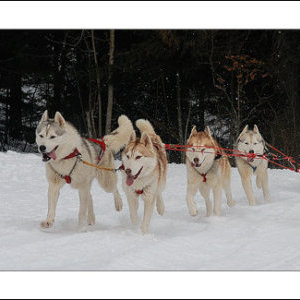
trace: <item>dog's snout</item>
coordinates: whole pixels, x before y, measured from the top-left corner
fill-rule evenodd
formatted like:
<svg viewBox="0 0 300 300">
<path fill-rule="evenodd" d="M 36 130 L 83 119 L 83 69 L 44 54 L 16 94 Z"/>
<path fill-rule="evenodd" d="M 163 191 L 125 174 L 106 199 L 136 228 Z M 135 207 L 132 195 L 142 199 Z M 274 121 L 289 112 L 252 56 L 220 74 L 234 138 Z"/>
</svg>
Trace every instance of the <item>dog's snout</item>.
<svg viewBox="0 0 300 300">
<path fill-rule="evenodd" d="M 125 171 L 125 172 L 127 175 L 131 175 L 132 171 L 131 169 L 127 168 Z"/>
<path fill-rule="evenodd" d="M 194 162 L 197 163 L 199 163 L 199 158 L 194 158 Z"/>
<path fill-rule="evenodd" d="M 250 150 L 249 153 L 254 153 L 254 150 Z"/>
<path fill-rule="evenodd" d="M 39 148 L 41 152 L 45 152 L 46 151 L 46 147 L 43 145 L 42 144 Z"/>
</svg>

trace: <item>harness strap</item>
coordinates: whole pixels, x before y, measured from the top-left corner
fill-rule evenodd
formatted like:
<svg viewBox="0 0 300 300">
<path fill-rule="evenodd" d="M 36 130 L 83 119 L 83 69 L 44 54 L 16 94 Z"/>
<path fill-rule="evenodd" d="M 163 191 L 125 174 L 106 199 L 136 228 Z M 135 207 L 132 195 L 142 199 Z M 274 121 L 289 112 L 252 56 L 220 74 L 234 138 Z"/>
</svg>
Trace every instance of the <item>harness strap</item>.
<svg viewBox="0 0 300 300">
<path fill-rule="evenodd" d="M 73 158 L 78 156 L 82 154 L 77 150 L 79 149 L 75 148 L 74 151 L 67 156 L 63 158 L 65 160 Z"/>
<path fill-rule="evenodd" d="M 92 138 L 88 138 L 88 140 L 97 144 L 100 145 L 101 149 L 101 150 L 98 156 L 98 160 L 97 163 L 99 164 L 103 156 L 105 151 L 106 151 L 106 145 L 102 137 L 101 140 L 94 139 Z"/>
<path fill-rule="evenodd" d="M 71 157 L 75 157 L 76 155 L 76 160 L 73 166 L 68 175 L 63 175 L 56 171 L 54 167 L 50 164 L 49 164 L 51 169 L 52 169 L 53 173 L 54 172 L 60 177 L 65 180 L 67 184 L 71 184 L 72 181 L 71 176 L 76 167 L 77 164 L 80 159 L 80 155 L 82 155 L 78 152 L 78 154 Z M 77 149 L 76 148 L 72 154 L 77 150 L 78 151 Z M 67 159 L 72 158 L 70 157 L 68 158 L 64 158 Z"/>
</svg>

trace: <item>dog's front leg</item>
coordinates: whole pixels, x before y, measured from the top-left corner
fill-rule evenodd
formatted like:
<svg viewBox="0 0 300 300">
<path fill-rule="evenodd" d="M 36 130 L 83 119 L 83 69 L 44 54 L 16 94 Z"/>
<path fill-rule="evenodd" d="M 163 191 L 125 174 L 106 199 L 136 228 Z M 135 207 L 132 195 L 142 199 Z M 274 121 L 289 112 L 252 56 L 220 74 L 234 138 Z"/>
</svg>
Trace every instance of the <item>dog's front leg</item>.
<svg viewBox="0 0 300 300">
<path fill-rule="evenodd" d="M 165 211 L 165 207 L 164 202 L 162 196 L 162 195 L 160 192 L 157 197 L 156 203 L 157 205 L 157 210 L 160 215 L 163 216 Z"/>
<path fill-rule="evenodd" d="M 151 219 L 153 214 L 153 210 L 155 205 L 156 199 L 156 195 L 153 194 L 148 192 L 149 193 L 145 192 L 142 197 L 144 201 L 144 217 L 141 229 L 143 234 L 147 234 L 148 232 L 149 227 Z"/>
<path fill-rule="evenodd" d="M 209 217 L 212 215 L 212 205 L 210 199 L 210 187 L 206 184 L 204 182 L 200 188 L 200 192 L 203 197 L 205 200 L 207 213 L 206 216 Z"/>
<path fill-rule="evenodd" d="M 222 189 L 221 185 L 218 184 L 217 186 L 213 188 L 214 202 L 214 214 L 218 216 L 222 215 L 221 214 L 222 198 Z"/>
<path fill-rule="evenodd" d="M 188 183 L 187 190 L 187 194 L 186 199 L 190 215 L 194 217 L 198 215 L 198 211 L 196 205 L 194 201 L 194 198 L 197 192 L 198 186 L 197 184 Z"/>
<path fill-rule="evenodd" d="M 123 207 L 123 202 L 120 194 L 117 188 L 116 189 L 113 193 L 114 197 L 114 200 L 116 212 L 117 211 L 119 212 L 122 211 Z"/>
<path fill-rule="evenodd" d="M 63 185 L 52 183 L 49 184 L 48 193 L 48 212 L 47 219 L 41 223 L 41 227 L 45 229 L 45 228 L 49 228 L 53 226 L 55 220 L 55 216 L 57 204 L 61 187 Z"/>
<path fill-rule="evenodd" d="M 85 230 L 88 223 L 88 208 L 89 200 L 91 197 L 90 192 L 90 188 L 79 189 L 80 204 L 79 217 L 79 230 L 83 231 Z"/>
<path fill-rule="evenodd" d="M 267 169 L 263 171 L 262 178 L 262 185 L 264 197 L 264 200 L 267 202 L 271 202 L 272 200 L 270 194 L 268 178 L 268 173 Z"/>
<path fill-rule="evenodd" d="M 130 215 L 131 221 L 133 225 L 137 225 L 139 222 L 138 213 L 139 201 L 138 197 L 139 198 L 138 194 L 134 191 L 128 188 L 128 190 L 126 187 L 125 191 L 128 202 L 130 213 Z"/>
<path fill-rule="evenodd" d="M 250 206 L 254 206 L 256 205 L 256 201 L 253 194 L 252 186 L 251 181 L 251 177 L 246 175 L 244 176 L 242 176 L 242 184 L 246 193 L 249 203 Z"/>
</svg>

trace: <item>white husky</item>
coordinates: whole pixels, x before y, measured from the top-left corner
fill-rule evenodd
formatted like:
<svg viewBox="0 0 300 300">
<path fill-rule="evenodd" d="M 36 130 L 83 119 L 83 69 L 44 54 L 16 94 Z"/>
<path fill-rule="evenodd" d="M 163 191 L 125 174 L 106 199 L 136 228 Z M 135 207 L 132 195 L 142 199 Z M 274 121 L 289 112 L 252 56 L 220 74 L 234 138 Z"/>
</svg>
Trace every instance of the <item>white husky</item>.
<svg viewBox="0 0 300 300">
<path fill-rule="evenodd" d="M 118 211 L 122 210 L 122 200 L 117 189 L 117 174 L 112 171 L 106 171 L 100 170 L 87 166 L 82 163 L 80 158 L 97 165 L 106 167 L 115 168 L 113 153 L 119 151 L 128 141 L 133 129 L 131 122 L 126 116 L 120 116 L 118 122 L 120 127 L 110 134 L 104 137 L 106 149 L 80 136 L 77 130 L 68 122 L 67 123 L 61 114 L 57 112 L 54 119 L 50 119 L 46 110 L 36 130 L 36 141 L 38 145 L 39 152 L 43 154 L 43 160 L 46 164 L 46 173 L 49 184 L 48 195 L 48 212 L 47 219 L 41 223 L 41 228 L 47 228 L 52 227 L 55 220 L 55 213 L 60 190 L 66 183 L 70 183 L 71 187 L 79 190 L 80 203 L 79 222 L 80 229 L 84 229 L 88 223 L 90 225 L 95 225 L 95 217 L 93 207 L 93 202 L 90 191 L 92 182 L 95 177 L 106 192 L 113 193 L 114 197 L 116 210 Z"/>
<path fill-rule="evenodd" d="M 133 131 L 128 145 L 127 145 L 122 154 L 123 170 L 122 174 L 123 178 L 123 188 L 126 194 L 130 210 L 131 219 L 133 224 L 137 225 L 139 221 L 137 211 L 138 211 L 139 197 L 140 195 L 144 201 L 144 217 L 142 227 L 142 233 L 147 234 L 155 203 L 157 206 L 158 214 L 163 215 L 165 209 L 162 197 L 162 192 L 166 184 L 167 162 L 167 158 L 165 148 L 160 138 L 155 132 L 149 121 L 141 120 L 136 121 L 136 125 L 139 129 L 141 133 L 141 138 L 137 138 L 135 132 Z"/>
<path fill-rule="evenodd" d="M 241 177 L 242 183 L 248 199 L 250 205 L 252 206 L 256 205 L 256 201 L 254 197 L 252 187 L 251 180 L 252 174 L 256 175 L 256 183 L 258 188 L 262 188 L 265 200 L 266 202 L 271 200 L 270 196 L 268 180 L 268 174 L 267 170 L 268 166 L 268 161 L 260 158 L 242 157 L 236 157 L 236 163 Z M 244 153 L 248 153 L 252 154 L 263 155 L 265 151 L 266 147 L 265 142 L 256 124 L 253 130 L 249 130 L 249 126 L 247 124 L 239 136 L 236 142 L 236 149 Z"/>
</svg>

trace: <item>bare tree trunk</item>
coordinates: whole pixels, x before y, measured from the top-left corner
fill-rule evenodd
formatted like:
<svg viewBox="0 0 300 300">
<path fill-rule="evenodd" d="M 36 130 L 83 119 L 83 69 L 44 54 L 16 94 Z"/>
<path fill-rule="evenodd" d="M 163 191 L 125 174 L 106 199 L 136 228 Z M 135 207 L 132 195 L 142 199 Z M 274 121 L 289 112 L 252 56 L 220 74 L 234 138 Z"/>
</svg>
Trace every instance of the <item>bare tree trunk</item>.
<svg viewBox="0 0 300 300">
<path fill-rule="evenodd" d="M 188 130 L 191 116 L 192 102 L 192 97 L 190 97 L 189 102 L 188 114 L 187 116 L 185 128 L 184 137 L 184 141 L 187 141 L 188 137 Z"/>
<path fill-rule="evenodd" d="M 98 61 L 96 48 L 95 43 L 94 30 L 91 30 L 91 38 L 93 51 L 95 67 L 96 71 L 97 92 L 98 113 L 99 117 L 98 124 L 98 136 L 102 136 L 102 108 L 101 89 L 101 84 L 100 71 Z"/>
<path fill-rule="evenodd" d="M 110 30 L 110 41 L 109 60 L 108 79 L 108 102 L 107 106 L 106 123 L 106 128 L 105 133 L 108 134 L 111 132 L 112 113 L 113 103 L 113 90 L 114 92 L 112 79 L 113 73 L 114 56 L 115 44 L 115 30 Z"/>
<path fill-rule="evenodd" d="M 182 115 L 181 100 L 180 79 L 180 75 L 178 71 L 176 74 L 176 81 L 177 99 L 177 114 L 179 133 L 179 138 L 180 144 L 182 144 L 184 143 L 183 134 Z M 184 161 L 184 152 L 182 152 L 181 159 L 182 164 Z"/>
<path fill-rule="evenodd" d="M 86 118 L 87 124 L 88 136 L 90 137 L 94 137 L 93 133 L 93 129 L 91 117 L 91 113 L 90 111 L 86 111 Z"/>
</svg>

